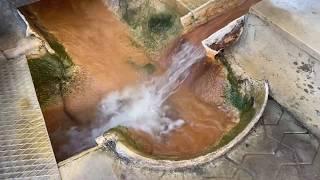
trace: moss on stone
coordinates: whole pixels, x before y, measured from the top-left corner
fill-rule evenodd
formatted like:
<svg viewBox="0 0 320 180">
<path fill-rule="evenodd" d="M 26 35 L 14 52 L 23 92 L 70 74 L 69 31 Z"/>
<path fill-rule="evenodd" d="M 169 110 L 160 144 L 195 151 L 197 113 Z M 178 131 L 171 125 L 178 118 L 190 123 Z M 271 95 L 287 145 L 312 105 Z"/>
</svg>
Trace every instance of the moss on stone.
<svg viewBox="0 0 320 180">
<path fill-rule="evenodd" d="M 39 58 L 32 59 L 28 59 L 28 62 L 30 70 L 36 91 L 40 104 L 42 107 L 46 105 L 50 102 L 56 97 L 60 95 L 60 91 L 59 87 L 61 82 L 65 80 L 63 67 L 61 61 L 57 55 L 47 53 L 47 54 Z"/>
<path fill-rule="evenodd" d="M 28 59 L 29 66 L 33 80 L 40 105 L 42 108 L 52 102 L 56 99 L 56 97 L 60 96 L 67 92 L 66 84 L 70 82 L 73 76 L 73 70 L 74 64 L 71 58 L 62 44 L 38 21 L 36 16 L 32 13 L 26 10 L 22 11 L 26 16 L 30 24 L 34 30 L 44 38 L 49 45 L 54 51 L 54 53 L 47 52 L 44 56 L 38 58 Z"/>
<path fill-rule="evenodd" d="M 245 128 L 250 122 L 255 114 L 255 109 L 253 108 L 251 108 L 246 111 L 242 111 L 240 114 L 240 122 L 227 133 L 225 134 L 219 142 L 219 144 L 214 148 L 217 149 L 224 146 L 230 142 L 232 140 L 245 129 Z"/>
<path fill-rule="evenodd" d="M 232 69 L 230 64 L 229 63 L 223 55 L 219 55 L 218 58 L 219 60 L 224 66 L 226 68 L 228 73 L 227 78 L 229 82 L 230 85 L 228 89 L 226 89 L 225 94 L 226 97 L 229 102 L 241 112 L 245 112 L 252 108 L 254 102 L 254 98 L 248 94 L 246 93 L 241 93 L 241 85 L 242 81 L 237 79 L 237 78 Z"/>
<path fill-rule="evenodd" d="M 238 109 L 240 113 L 240 122 L 222 137 L 222 138 L 216 146 L 209 148 L 209 151 L 213 151 L 227 144 L 233 139 L 240 133 L 241 133 L 250 122 L 254 116 L 256 111 L 253 107 L 254 102 L 254 98 L 248 94 L 242 94 L 240 90 L 241 88 L 241 81 L 238 80 L 233 71 L 230 64 L 229 63 L 223 55 L 218 55 L 218 58 L 220 62 L 224 65 L 227 70 L 228 73 L 227 78 L 229 82 L 230 85 L 228 89 L 226 89 L 225 94 L 227 99 L 226 100 L 231 103 L 234 107 Z"/>
<path fill-rule="evenodd" d="M 127 62 L 131 65 L 136 69 L 140 71 L 140 70 L 149 75 L 153 74 L 156 70 L 156 66 L 155 65 L 151 63 L 147 63 L 143 65 L 140 65 L 136 63 L 130 59 Z"/>
<path fill-rule="evenodd" d="M 55 52 L 54 54 L 47 53 L 41 57 L 32 59 L 28 59 L 28 63 L 35 87 L 39 102 L 42 108 L 49 104 L 49 103 L 54 101 L 56 97 L 60 96 L 66 92 L 66 85 L 70 82 L 73 75 L 72 72 L 72 68 L 74 64 L 62 45 L 51 35 L 47 35 L 46 39 L 50 46 Z"/>
<path fill-rule="evenodd" d="M 148 63 L 144 65 L 143 64 L 142 69 L 148 74 L 153 74 L 156 70 L 156 69 L 155 65 L 151 63 Z"/>
<path fill-rule="evenodd" d="M 162 33 L 167 31 L 173 26 L 174 22 L 173 16 L 170 14 L 163 13 L 159 13 L 151 16 L 148 21 L 148 27 L 149 31 L 153 32 L 154 33 Z"/>
<path fill-rule="evenodd" d="M 144 152 L 143 149 L 144 149 L 142 144 L 140 144 L 135 140 L 131 137 L 129 129 L 126 127 L 121 126 L 117 126 L 117 127 L 112 128 L 106 133 L 114 133 L 118 135 L 119 139 L 121 142 L 129 147 L 130 147 L 139 152 L 140 154 Z"/>
<path fill-rule="evenodd" d="M 129 25 L 133 33 L 133 36 L 137 42 L 143 46 L 149 54 L 153 55 L 158 53 L 158 51 L 181 33 L 182 29 L 178 13 L 173 10 L 169 8 L 158 8 L 153 0 L 142 1 L 124 0 L 120 0 L 119 8 L 120 6 L 119 14 L 122 19 Z"/>
</svg>

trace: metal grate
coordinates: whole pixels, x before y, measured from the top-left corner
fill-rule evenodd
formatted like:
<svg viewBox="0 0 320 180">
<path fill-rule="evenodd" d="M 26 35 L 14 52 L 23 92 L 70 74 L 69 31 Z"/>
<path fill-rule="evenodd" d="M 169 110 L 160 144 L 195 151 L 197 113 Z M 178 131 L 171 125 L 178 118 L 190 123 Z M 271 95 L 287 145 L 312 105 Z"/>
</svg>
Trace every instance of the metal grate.
<svg viewBox="0 0 320 180">
<path fill-rule="evenodd" d="M 18 59 L 9 61 L 5 60 L 0 60 L 0 179 L 16 179 L 20 178 L 45 179 L 60 179 L 58 168 L 53 152 L 39 104 L 37 99 L 28 65 L 25 56 Z"/>
</svg>

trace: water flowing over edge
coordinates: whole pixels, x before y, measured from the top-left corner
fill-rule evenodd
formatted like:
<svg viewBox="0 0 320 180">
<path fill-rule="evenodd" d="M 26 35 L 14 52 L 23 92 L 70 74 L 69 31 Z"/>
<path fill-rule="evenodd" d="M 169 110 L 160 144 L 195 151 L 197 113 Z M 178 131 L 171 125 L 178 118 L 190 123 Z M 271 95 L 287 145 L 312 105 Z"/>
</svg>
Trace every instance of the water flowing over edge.
<svg viewBox="0 0 320 180">
<path fill-rule="evenodd" d="M 132 87 L 127 87 L 122 90 L 111 92 L 102 100 L 98 107 L 98 117 L 100 122 L 108 122 L 91 133 L 95 137 L 110 129 L 118 126 L 122 126 L 145 132 L 151 135 L 156 136 L 167 133 L 183 125 L 185 121 L 181 119 L 172 119 L 165 114 L 171 108 L 164 103 L 178 88 L 181 83 L 187 78 L 190 73 L 192 65 L 205 56 L 205 50 L 201 47 L 196 47 L 189 43 L 184 43 L 171 58 L 171 64 L 165 73 L 160 76 L 154 77 L 148 81 Z"/>
</svg>

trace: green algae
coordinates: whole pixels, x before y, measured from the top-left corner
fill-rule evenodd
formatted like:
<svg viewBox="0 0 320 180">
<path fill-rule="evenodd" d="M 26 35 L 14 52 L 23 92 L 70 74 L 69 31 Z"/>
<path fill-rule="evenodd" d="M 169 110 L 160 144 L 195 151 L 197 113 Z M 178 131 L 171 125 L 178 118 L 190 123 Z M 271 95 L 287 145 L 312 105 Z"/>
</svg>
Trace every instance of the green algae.
<svg viewBox="0 0 320 180">
<path fill-rule="evenodd" d="M 142 68 L 146 73 L 150 75 L 154 73 L 156 70 L 156 66 L 155 65 L 151 63 L 148 63 L 144 65 L 143 64 Z"/>
<path fill-rule="evenodd" d="M 35 88 L 38 99 L 41 107 L 43 107 L 49 104 L 54 101 L 56 97 L 60 96 L 66 92 L 66 84 L 70 82 L 72 78 L 72 74 L 70 69 L 72 66 L 58 55 L 48 53 L 43 56 L 38 58 L 28 59 L 28 63 L 31 74 Z"/>
<path fill-rule="evenodd" d="M 151 16 L 148 21 L 148 27 L 149 31 L 153 32 L 154 33 L 160 33 L 168 31 L 173 25 L 174 24 L 174 20 L 172 15 L 170 14 L 163 13 L 159 13 Z"/>
<path fill-rule="evenodd" d="M 174 10 L 166 6 L 163 8 L 158 8 L 154 0 L 140 1 L 139 2 L 131 0 L 120 0 L 119 5 L 120 11 L 118 15 L 127 23 L 132 31 L 132 35 L 136 43 L 133 44 L 139 44 L 144 47 L 147 52 L 151 55 L 154 55 L 172 40 L 180 35 L 182 31 L 182 27 L 178 13 Z"/>
<path fill-rule="evenodd" d="M 222 138 L 216 146 L 210 149 L 211 151 L 219 148 L 227 144 L 233 139 L 240 133 L 241 133 L 250 122 L 254 116 L 256 111 L 253 107 L 254 101 L 254 97 L 250 95 L 246 92 L 245 93 L 241 93 L 241 85 L 242 81 L 237 79 L 237 78 L 231 66 L 224 56 L 222 54 L 218 55 L 218 59 L 224 66 L 227 70 L 228 74 L 227 73 L 227 78 L 229 83 L 229 87 L 225 90 L 225 95 L 227 102 L 228 102 L 236 108 L 237 108 L 240 114 L 240 122 L 222 137 Z"/>
<path fill-rule="evenodd" d="M 61 97 L 68 91 L 67 84 L 70 84 L 74 75 L 74 68 L 75 66 L 71 58 L 64 47 L 53 34 L 52 34 L 43 26 L 39 22 L 36 17 L 31 12 L 24 10 L 23 12 L 26 16 L 30 24 L 45 40 L 49 45 L 54 52 L 55 53 L 47 53 L 40 57 L 34 58 L 28 58 L 28 63 L 34 84 L 36 92 L 41 108 L 43 108 L 47 105 L 55 101 L 57 97 Z"/>
<path fill-rule="evenodd" d="M 155 65 L 151 63 L 147 63 L 143 65 L 140 65 L 134 62 L 133 60 L 129 59 L 127 62 L 131 65 L 136 69 L 145 73 L 148 75 L 152 75 L 156 70 L 156 66 Z"/>
<path fill-rule="evenodd" d="M 71 58 L 67 53 L 64 47 L 51 35 L 45 37 L 50 46 L 50 47 L 56 52 L 52 54 L 48 52 L 44 55 L 40 57 L 36 58 L 29 58 L 28 63 L 34 84 L 38 99 L 39 103 L 42 108 L 54 101 L 57 97 L 61 96 L 67 92 L 67 86 L 71 81 L 73 74 L 73 70 L 74 64 L 71 59 Z"/>
<path fill-rule="evenodd" d="M 228 89 L 225 90 L 225 95 L 228 101 L 241 112 L 245 112 L 252 108 L 254 100 L 254 98 L 253 97 L 246 93 L 241 93 L 241 86 L 242 80 L 238 80 L 232 69 L 230 64 L 229 63 L 223 55 L 219 55 L 218 58 L 219 60 L 224 66 L 227 70 L 228 74 L 227 73 L 227 78 L 230 85 Z"/>
<path fill-rule="evenodd" d="M 128 128 L 123 126 L 118 126 L 116 127 L 112 128 L 106 132 L 109 133 L 117 134 L 119 138 L 118 140 L 129 147 L 130 147 L 137 151 L 142 152 L 143 152 L 144 146 L 141 144 L 140 144 L 135 140 L 131 137 L 130 133 Z"/>
</svg>

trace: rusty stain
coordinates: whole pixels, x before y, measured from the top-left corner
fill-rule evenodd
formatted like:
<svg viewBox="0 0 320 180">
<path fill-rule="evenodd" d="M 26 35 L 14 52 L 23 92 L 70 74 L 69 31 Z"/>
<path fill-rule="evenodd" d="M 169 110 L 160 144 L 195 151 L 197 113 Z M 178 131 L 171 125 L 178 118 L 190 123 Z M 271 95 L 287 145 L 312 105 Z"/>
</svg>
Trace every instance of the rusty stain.
<svg viewBox="0 0 320 180">
<path fill-rule="evenodd" d="M 27 109 L 29 109 L 31 107 L 31 103 L 29 99 L 27 98 L 23 98 L 18 101 L 19 105 L 20 108 L 24 110 Z"/>
<path fill-rule="evenodd" d="M 234 43 L 240 37 L 244 24 L 244 22 L 241 22 L 232 29 L 231 31 L 222 38 L 224 39 L 211 45 L 210 44 L 210 48 L 216 51 L 219 51 L 227 47 L 228 47 Z"/>
</svg>

